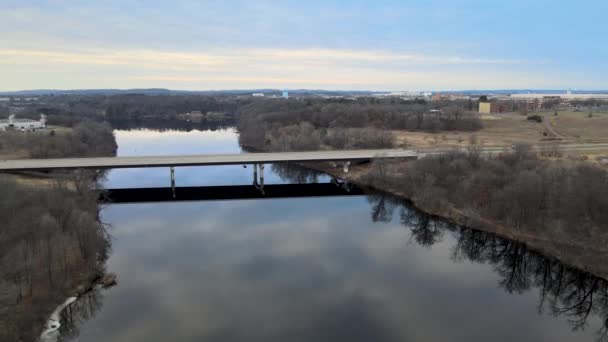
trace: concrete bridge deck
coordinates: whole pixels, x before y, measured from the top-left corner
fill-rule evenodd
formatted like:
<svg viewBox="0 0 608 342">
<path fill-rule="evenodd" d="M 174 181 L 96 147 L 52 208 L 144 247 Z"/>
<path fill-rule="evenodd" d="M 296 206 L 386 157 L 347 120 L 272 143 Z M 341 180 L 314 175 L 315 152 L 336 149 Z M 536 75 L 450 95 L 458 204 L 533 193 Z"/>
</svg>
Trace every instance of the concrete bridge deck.
<svg viewBox="0 0 608 342">
<path fill-rule="evenodd" d="M 254 153 L 201 155 L 160 156 L 110 157 L 49 159 L 7 160 L 0 160 L 0 171 L 43 171 L 59 169 L 106 169 L 129 168 L 167 167 L 192 166 L 257 164 L 287 162 L 312 162 L 335 161 L 355 161 L 368 160 L 376 158 L 397 158 L 414 159 L 418 157 L 418 152 L 411 150 L 387 149 L 379 150 L 354 150 L 332 151 L 298 152 Z"/>
</svg>

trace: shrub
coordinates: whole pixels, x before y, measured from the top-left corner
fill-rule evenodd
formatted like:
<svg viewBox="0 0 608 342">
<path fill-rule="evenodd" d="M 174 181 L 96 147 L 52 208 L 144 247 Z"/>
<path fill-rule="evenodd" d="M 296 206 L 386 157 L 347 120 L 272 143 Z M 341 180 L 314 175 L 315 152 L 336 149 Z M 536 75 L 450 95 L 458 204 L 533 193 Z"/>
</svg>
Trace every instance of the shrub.
<svg viewBox="0 0 608 342">
<path fill-rule="evenodd" d="M 533 114 L 535 115 L 529 115 L 527 116 L 527 120 L 531 121 L 535 121 L 539 123 L 543 122 L 543 117 L 537 114 Z"/>
</svg>

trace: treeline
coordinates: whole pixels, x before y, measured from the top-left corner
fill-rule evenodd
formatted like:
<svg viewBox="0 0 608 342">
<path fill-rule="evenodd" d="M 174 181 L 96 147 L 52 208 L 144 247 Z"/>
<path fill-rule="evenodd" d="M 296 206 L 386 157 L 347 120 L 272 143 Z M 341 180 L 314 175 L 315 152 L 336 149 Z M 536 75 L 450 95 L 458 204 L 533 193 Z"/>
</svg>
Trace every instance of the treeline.
<svg viewBox="0 0 608 342">
<path fill-rule="evenodd" d="M 242 145 L 267 150 L 306 150 L 317 149 L 325 145 L 336 148 L 376 148 L 389 147 L 395 145 L 395 139 L 389 131 L 394 130 L 428 131 L 432 132 L 457 130 L 462 131 L 473 131 L 481 128 L 481 121 L 478 116 L 458 106 L 434 109 L 437 104 L 430 105 L 422 101 L 405 101 L 398 99 L 369 99 L 364 98 L 356 100 L 321 100 L 315 99 L 293 100 L 280 100 L 268 99 L 253 101 L 238 108 L 240 140 Z"/>
<path fill-rule="evenodd" d="M 175 119 L 176 115 L 194 111 L 209 112 L 220 112 L 232 117 L 237 109 L 237 101 L 233 98 L 217 97 L 193 95 L 169 96 L 156 96 L 133 95 L 129 96 L 113 96 L 108 98 L 105 105 L 106 117 L 109 120 L 139 120 L 148 118 L 163 119 Z"/>
<path fill-rule="evenodd" d="M 206 121 L 196 122 L 180 120 L 163 120 L 159 119 L 135 120 L 120 120 L 110 121 L 109 123 L 114 129 L 123 130 L 131 130 L 150 129 L 160 131 L 185 131 L 189 132 L 195 130 L 209 130 L 213 131 L 230 129 L 236 126 L 236 120 L 234 119 L 227 118 L 220 121 Z"/>
<path fill-rule="evenodd" d="M 515 152 L 487 158 L 474 151 L 468 153 L 458 152 L 426 157 L 410 163 L 389 163 L 385 161 L 376 162 L 366 180 L 380 188 L 395 189 L 415 201 L 420 207 L 435 213 L 449 213 L 452 207 L 470 219 L 473 226 L 480 225 L 483 219 L 521 231 L 540 233 L 558 241 L 566 241 L 574 245 L 603 248 L 598 242 L 606 236 L 605 228 L 608 224 L 608 172 L 591 164 L 566 161 L 550 161 L 541 159 L 526 146 L 517 146 Z"/>
<path fill-rule="evenodd" d="M 53 130 L 41 130 L 34 132 L 26 132 L 10 131 L 0 132 L 0 153 L 5 154 L 15 153 L 17 151 L 25 151 L 30 158 L 52 158 L 75 157 L 114 156 L 117 148 L 115 138 L 111 127 L 105 123 L 99 123 L 91 121 L 84 121 L 75 125 L 71 131 L 63 132 L 65 131 L 57 132 Z"/>
<path fill-rule="evenodd" d="M 132 94 L 130 95 L 118 95 L 108 96 L 96 95 L 92 96 L 80 95 L 45 96 L 37 103 L 27 105 L 17 116 L 21 117 L 35 119 L 41 114 L 47 115 L 49 124 L 67 126 L 72 126 L 85 119 L 96 121 L 117 121 L 128 120 L 132 121 L 151 120 L 177 120 L 177 115 L 194 111 L 222 113 L 230 118 L 234 116 L 239 103 L 235 97 L 194 95 L 148 95 Z"/>
<path fill-rule="evenodd" d="M 0 179 L 3 194 L 0 198 L 0 218 L 3 222 L 0 226 L 0 341 L 36 341 L 49 314 L 67 297 L 85 289 L 77 289 L 84 283 L 90 283 L 102 273 L 110 246 L 110 240 L 104 225 L 99 221 L 97 204 L 98 194 L 93 188 L 90 175 L 76 175 L 68 181 L 58 179 L 51 188 L 32 188 L 19 185 L 14 181 L 4 178 Z"/>
</svg>

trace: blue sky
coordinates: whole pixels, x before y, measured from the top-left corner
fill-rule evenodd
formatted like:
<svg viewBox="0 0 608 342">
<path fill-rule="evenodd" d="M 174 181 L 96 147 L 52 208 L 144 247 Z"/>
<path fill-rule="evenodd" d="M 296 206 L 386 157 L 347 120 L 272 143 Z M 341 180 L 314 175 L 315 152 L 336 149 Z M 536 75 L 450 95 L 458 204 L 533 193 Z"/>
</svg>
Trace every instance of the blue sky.
<svg viewBox="0 0 608 342">
<path fill-rule="evenodd" d="M 180 89 L 309 88 L 391 90 L 438 90 L 517 88 L 608 89 L 608 25 L 605 21 L 608 10 L 608 1 L 483 1 L 471 0 L 403 1 L 150 1 L 51 1 L 3 0 L 0 14 L 0 90 L 47 88 L 109 88 L 160 87 Z"/>
</svg>

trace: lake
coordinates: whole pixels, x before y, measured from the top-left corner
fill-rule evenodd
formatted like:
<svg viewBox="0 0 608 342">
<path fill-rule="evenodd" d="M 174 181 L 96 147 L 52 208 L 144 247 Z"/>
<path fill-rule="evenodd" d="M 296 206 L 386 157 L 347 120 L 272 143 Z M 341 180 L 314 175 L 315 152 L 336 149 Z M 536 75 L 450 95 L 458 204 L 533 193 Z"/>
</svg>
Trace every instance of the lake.
<svg viewBox="0 0 608 342">
<path fill-rule="evenodd" d="M 110 225 L 112 251 L 106 269 L 117 274 L 118 285 L 107 290 L 95 290 L 77 302 L 66 317 L 71 323 L 64 332 L 63 339 L 77 341 L 480 341 L 597 341 L 606 332 L 603 323 L 608 315 L 608 287 L 604 280 L 576 270 L 527 249 L 521 244 L 481 232 L 454 226 L 422 214 L 404 202 L 378 193 L 363 196 L 122 204 L 106 205 L 102 212 L 102 220 Z M 189 131 L 117 130 L 118 156 L 145 155 L 220 153 L 241 153 L 236 131 L 230 129 L 213 131 Z M 176 168 L 176 186 L 247 185 L 252 184 L 252 168 L 239 166 Z M 169 169 L 110 170 L 104 183 L 105 188 L 170 187 Z M 266 184 L 288 184 L 295 178 L 269 166 L 266 170 Z M 331 177 L 320 175 L 302 178 L 327 184 Z"/>
</svg>

